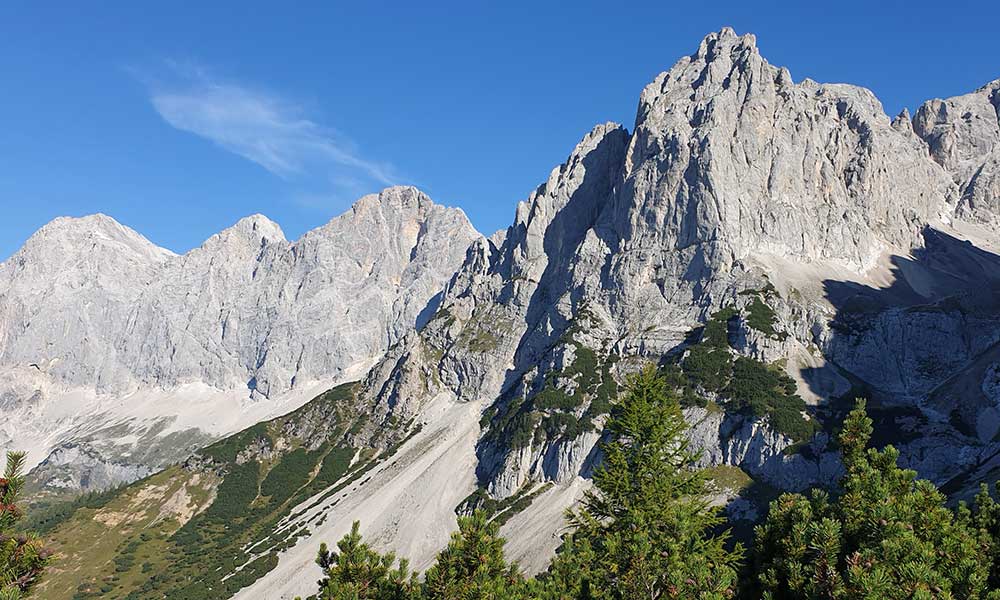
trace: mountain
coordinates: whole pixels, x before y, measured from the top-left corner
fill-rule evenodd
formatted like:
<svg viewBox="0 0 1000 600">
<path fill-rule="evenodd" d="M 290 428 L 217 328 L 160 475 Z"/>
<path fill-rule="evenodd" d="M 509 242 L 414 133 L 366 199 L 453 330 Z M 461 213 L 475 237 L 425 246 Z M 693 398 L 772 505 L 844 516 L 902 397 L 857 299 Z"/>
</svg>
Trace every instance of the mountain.
<svg viewBox="0 0 1000 600">
<path fill-rule="evenodd" d="M 928 102 L 914 114 L 890 118 L 872 93 L 856 86 L 799 81 L 760 56 L 754 37 L 723 28 L 643 89 L 632 132 L 612 122 L 597 126 L 516 210 L 511 227 L 489 238 L 474 239 L 435 303 L 356 383 L 335 388 L 288 415 L 244 430 L 62 522 L 52 534 L 70 555 L 72 573 L 95 587 L 103 564 L 75 549 L 93 521 L 134 519 L 105 543 L 154 552 L 139 536 L 152 523 L 173 552 L 158 550 L 156 594 L 180 593 L 196 580 L 217 597 L 286 598 L 313 593 L 318 571 L 313 561 L 319 541 L 335 542 L 359 518 L 367 538 L 425 568 L 454 526 L 456 514 L 483 507 L 502 523 L 509 555 L 533 572 L 543 569 L 561 540 L 563 512 L 587 487 L 611 401 L 627 375 L 649 361 L 659 363 L 680 395 L 702 466 L 710 468 L 733 524 L 750 525 L 776 491 L 830 485 L 842 469 L 829 438 L 855 395 L 868 396 L 878 444 L 897 444 L 903 461 L 959 499 L 1000 471 L 1000 241 L 995 230 L 998 197 L 993 165 L 1000 135 L 995 82 L 969 96 Z M 73 578 L 57 578 L 46 589 L 57 598 L 71 589 Z M 186 509 L 166 515 L 154 497 Z"/>
<path fill-rule="evenodd" d="M 345 214 L 289 243 L 278 226 L 261 215 L 249 216 L 180 257 L 162 249 L 105 215 L 55 220 L 34 234 L 21 250 L 0 266 L 0 398 L 4 407 L 0 429 L 5 447 L 31 448 L 33 462 L 43 461 L 33 478 L 45 487 L 93 489 L 130 481 L 180 459 L 210 440 L 297 406 L 336 381 L 361 371 L 434 308 L 438 292 L 463 259 L 470 243 L 479 237 L 460 210 L 438 206 L 416 189 L 400 187 L 362 198 Z"/>
</svg>

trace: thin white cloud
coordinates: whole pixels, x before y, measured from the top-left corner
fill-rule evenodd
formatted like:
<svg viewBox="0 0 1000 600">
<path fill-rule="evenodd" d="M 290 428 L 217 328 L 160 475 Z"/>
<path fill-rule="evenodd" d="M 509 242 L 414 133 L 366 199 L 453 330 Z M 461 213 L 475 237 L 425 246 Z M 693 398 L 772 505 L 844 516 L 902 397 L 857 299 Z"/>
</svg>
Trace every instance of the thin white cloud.
<svg viewBox="0 0 1000 600">
<path fill-rule="evenodd" d="M 391 185 L 398 182 L 391 166 L 364 158 L 353 142 L 337 132 L 306 117 L 303 108 L 286 98 L 238 84 L 213 79 L 200 67 L 183 67 L 171 62 L 171 70 L 178 76 L 173 83 L 152 82 L 146 77 L 151 103 L 160 116 L 173 127 L 200 136 L 233 153 L 243 157 L 286 179 L 320 175 L 337 178 L 353 188 L 358 180 L 366 180 L 379 185 Z"/>
</svg>

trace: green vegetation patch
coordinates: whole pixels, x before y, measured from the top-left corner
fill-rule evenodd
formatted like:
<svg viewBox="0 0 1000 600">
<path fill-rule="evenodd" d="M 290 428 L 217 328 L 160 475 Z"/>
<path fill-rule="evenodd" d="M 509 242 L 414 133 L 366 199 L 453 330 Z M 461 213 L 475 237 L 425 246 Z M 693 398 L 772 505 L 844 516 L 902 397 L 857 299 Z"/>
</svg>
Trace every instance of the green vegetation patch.
<svg viewBox="0 0 1000 600">
<path fill-rule="evenodd" d="M 33 531 L 41 535 L 45 535 L 70 519 L 79 509 L 99 509 L 115 498 L 122 488 L 112 488 L 104 491 L 85 493 L 75 498 L 54 503 L 34 506 L 21 527 L 24 531 Z"/>
<path fill-rule="evenodd" d="M 759 296 L 755 296 L 747 308 L 747 324 L 749 327 L 775 339 L 782 340 L 787 339 L 787 333 L 777 331 L 774 326 L 776 319 L 776 312 Z"/>
<path fill-rule="evenodd" d="M 718 465 L 703 469 L 706 478 L 713 483 L 718 490 L 727 490 L 731 492 L 740 492 L 748 488 L 755 483 L 753 478 L 744 471 L 738 467 L 730 465 Z"/>
<path fill-rule="evenodd" d="M 477 510 L 483 512 L 489 520 L 495 522 L 501 526 L 516 515 L 526 509 L 541 495 L 553 487 L 553 482 L 548 482 L 532 490 L 532 485 L 527 485 L 512 496 L 500 501 L 493 499 L 484 488 L 478 487 L 456 507 L 455 512 L 459 515 L 470 515 Z"/>
<path fill-rule="evenodd" d="M 261 422 L 233 435 L 219 441 L 202 450 L 200 454 L 220 463 L 231 463 L 236 461 L 238 453 L 247 448 L 256 441 L 268 439 L 267 423 Z"/>
<path fill-rule="evenodd" d="M 486 439 L 516 449 L 561 438 L 574 439 L 585 432 L 595 430 L 594 419 L 610 412 L 613 398 L 617 395 L 618 385 L 610 371 L 618 357 L 611 355 L 602 360 L 594 350 L 573 339 L 570 334 L 578 330 L 578 325 L 571 325 L 560 341 L 574 349 L 573 361 L 562 370 L 546 372 L 541 388 L 528 398 L 512 396 L 485 411 L 480 426 L 488 428 Z"/>
<path fill-rule="evenodd" d="M 44 597 L 56 600 L 94 598 L 141 600 L 168 598 L 207 600 L 228 597 L 257 580 L 276 566 L 278 553 L 309 532 L 304 525 L 276 531 L 277 525 L 290 516 L 293 508 L 324 491 L 350 484 L 395 449 L 376 457 L 373 451 L 359 452 L 343 443 L 346 433 L 363 421 L 355 406 L 355 383 L 331 389 L 291 414 L 254 426 L 209 446 L 199 454 L 213 464 L 208 470 L 189 471 L 176 467 L 121 490 L 81 499 L 39 520 L 56 540 L 66 540 L 61 547 L 72 570 L 55 576 Z M 188 495 L 191 508 L 183 517 L 160 513 L 163 505 L 182 488 Z M 82 547 L 76 540 L 101 540 L 95 548 Z M 201 485 L 188 490 L 191 481 L 200 479 Z"/>
<path fill-rule="evenodd" d="M 708 406 L 707 395 L 718 397 L 723 410 L 751 415 L 756 418 L 768 417 L 774 429 L 800 442 L 810 439 L 816 431 L 816 421 L 804 415 L 808 405 L 796 392 L 796 383 L 782 371 L 779 365 L 767 365 L 752 358 L 733 355 L 728 340 L 728 322 L 738 314 L 732 309 L 723 309 L 713 315 L 705 325 L 698 341 L 690 346 L 680 361 L 666 364 L 663 369 L 668 384 L 679 392 L 682 406 Z"/>
</svg>

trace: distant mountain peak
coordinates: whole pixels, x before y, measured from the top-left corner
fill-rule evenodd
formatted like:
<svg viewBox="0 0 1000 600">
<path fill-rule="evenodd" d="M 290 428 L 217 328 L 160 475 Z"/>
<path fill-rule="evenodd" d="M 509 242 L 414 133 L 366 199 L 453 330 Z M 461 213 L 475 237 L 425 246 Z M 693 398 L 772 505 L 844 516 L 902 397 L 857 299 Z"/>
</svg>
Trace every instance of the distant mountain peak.
<svg viewBox="0 0 1000 600">
<path fill-rule="evenodd" d="M 130 256 L 139 262 L 155 264 L 176 256 L 173 252 L 156 245 L 137 232 L 105 214 L 98 213 L 81 217 L 57 217 L 35 232 L 25 243 L 4 265 L 16 259 L 20 261 L 30 255 L 47 257 L 50 266 L 69 260 L 76 256 L 85 261 L 99 260 L 103 253 L 111 253 L 117 256 Z"/>
<path fill-rule="evenodd" d="M 362 214 L 372 209 L 397 211 L 417 209 L 429 209 L 438 205 L 432 201 L 430 197 L 416 187 L 405 185 L 389 186 L 377 193 L 368 194 L 356 201 L 352 208 L 353 213 Z"/>
<path fill-rule="evenodd" d="M 240 219 L 233 228 L 242 231 L 258 235 L 264 238 L 274 241 L 287 241 L 281 228 L 278 224 L 262 214 L 257 213 Z"/>
<path fill-rule="evenodd" d="M 54 219 L 39 229 L 31 238 L 43 238 L 56 235 L 103 235 L 114 238 L 133 238 L 145 240 L 145 238 L 130 228 L 123 225 L 112 217 L 102 213 L 97 213 L 78 217 L 62 216 Z"/>
<path fill-rule="evenodd" d="M 212 236 L 201 245 L 199 249 L 215 248 L 219 246 L 249 246 L 253 248 L 258 248 L 262 245 L 276 243 L 281 244 L 288 243 L 279 225 L 262 214 L 254 214 L 243 218 L 233 225 Z"/>
</svg>

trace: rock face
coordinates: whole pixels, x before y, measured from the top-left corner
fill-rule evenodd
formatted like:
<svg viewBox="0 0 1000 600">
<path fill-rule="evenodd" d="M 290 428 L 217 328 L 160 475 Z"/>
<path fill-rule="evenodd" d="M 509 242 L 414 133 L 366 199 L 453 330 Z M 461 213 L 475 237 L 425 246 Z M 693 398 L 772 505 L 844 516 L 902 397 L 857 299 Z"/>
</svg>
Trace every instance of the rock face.
<svg viewBox="0 0 1000 600">
<path fill-rule="evenodd" d="M 624 243 L 619 255 L 628 253 L 629 247 L 657 247 L 680 251 L 672 260 L 663 259 L 664 266 L 704 264 L 702 275 L 731 269 L 734 264 L 756 254 L 767 253 L 803 261 L 828 260 L 859 270 L 870 268 L 886 245 L 905 248 L 917 241 L 921 225 L 947 211 L 952 191 L 946 179 L 926 158 L 926 151 L 919 142 L 893 129 L 878 100 L 867 89 L 846 85 L 819 84 L 809 80 L 795 84 L 788 70 L 770 66 L 758 53 L 753 35 L 736 36 L 730 29 L 707 37 L 696 52 L 656 78 L 641 94 L 637 121 L 623 173 L 624 183 L 618 203 L 625 219 L 612 223 Z"/>
<path fill-rule="evenodd" d="M 116 331 L 132 309 L 143 288 L 155 280 L 158 269 L 174 257 L 170 252 L 157 247 L 141 236 L 104 215 L 96 215 L 78 219 L 58 218 L 36 232 L 18 252 L 0 266 L 0 365 L 30 364 L 72 384 L 87 384 L 103 388 L 121 376 L 114 360 L 118 338 Z"/>
<path fill-rule="evenodd" d="M 67 385 L 93 386 L 100 392 L 124 393 L 140 386 L 168 387 L 194 380 L 222 389 L 243 387 L 262 398 L 293 388 L 297 377 L 307 380 L 336 373 L 359 358 L 377 355 L 412 327 L 477 235 L 460 210 L 441 208 L 414 188 L 394 188 L 361 199 L 349 212 L 293 242 L 286 241 L 278 225 L 259 215 L 249 216 L 183 256 L 173 256 L 105 216 L 57 220 L 40 230 L 22 249 L 0 267 L 0 364 L 35 363 Z"/>
<path fill-rule="evenodd" d="M 961 195 L 957 213 L 962 218 L 995 225 L 1000 214 L 998 203 L 1000 196 L 1000 78 L 972 93 L 943 100 L 936 99 L 925 102 L 918 110 L 913 120 L 913 129 L 927 144 L 934 160 L 949 172 L 960 189 Z"/>
<path fill-rule="evenodd" d="M 548 386 L 571 396 L 582 378 L 571 373 L 580 348 L 593 352 L 599 362 L 610 357 L 657 359 L 682 344 L 685 334 L 711 311 L 723 306 L 747 304 L 739 292 L 779 284 L 778 327 L 789 334 L 779 343 L 743 327 L 742 347 L 751 355 L 771 362 L 825 343 L 839 359 L 842 340 L 830 334 L 828 322 L 838 311 L 825 296 L 823 279 L 832 273 L 864 281 L 890 253 L 905 255 L 924 244 L 924 227 L 954 214 L 959 188 L 908 123 L 890 121 L 871 92 L 855 86 L 794 82 L 788 70 L 770 66 L 757 52 L 754 37 L 725 29 L 704 39 L 697 51 L 654 80 L 641 95 L 633 134 L 612 123 L 595 127 L 517 212 L 505 235 L 476 244 L 447 288 L 437 315 L 416 334 L 408 337 L 370 376 L 369 388 L 375 407 L 408 421 L 420 412 L 420 397 L 445 389 L 461 400 L 484 402 L 489 419 L 478 450 L 480 482 L 497 498 L 511 496 L 533 479 L 564 481 L 586 470 L 597 436 L 561 435 L 546 410 L 530 412 L 531 399 Z M 760 433 L 761 424 L 729 425 L 710 456 L 782 480 L 782 470 L 764 466 L 792 442 Z M 729 439 L 765 435 L 763 450 L 723 451 Z M 581 400 L 571 414 L 589 430 L 595 413 Z M 797 274 L 794 289 L 788 273 L 774 272 L 777 262 L 813 270 Z M 619 379 L 630 368 L 628 360 L 606 370 Z M 817 478 L 830 469 L 813 465 L 800 470 Z M 983 345 L 976 342 L 955 360 L 967 360 Z M 798 474 L 788 487 L 808 486 L 810 478 Z"/>
<path fill-rule="evenodd" d="M 177 390 L 192 385 L 256 403 L 276 402 L 315 382 L 342 378 L 346 371 L 380 355 L 435 308 L 437 294 L 465 256 L 469 244 L 480 237 L 460 210 L 442 207 L 414 188 L 396 187 L 361 199 L 345 214 L 289 243 L 278 226 L 261 215 L 248 217 L 180 257 L 158 247 L 103 214 L 79 219 L 57 219 L 32 236 L 22 249 L 0 266 L 0 369 L 32 369 L 45 378 L 46 384 L 0 390 L 11 411 L 4 411 L 2 427 L 17 442 L 16 430 L 34 426 L 24 408 L 34 402 L 38 420 L 62 418 L 72 431 L 51 431 L 34 454 L 39 461 L 46 449 L 87 438 L 91 445 L 98 442 L 70 405 L 56 410 L 51 404 L 66 393 L 86 391 L 99 400 L 97 412 L 111 411 L 102 421 L 143 420 L 126 426 L 147 430 L 150 422 L 184 413 L 185 398 L 164 399 L 161 406 L 142 406 L 147 393 Z M 203 424 L 195 416 L 193 425 L 216 435 L 242 423 L 211 427 L 212 408 L 207 406 Z M 169 452 L 151 467 L 175 457 Z M 121 457 L 105 456 L 114 463 Z"/>
</svg>

